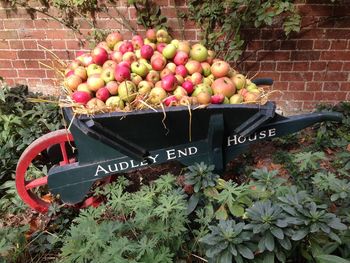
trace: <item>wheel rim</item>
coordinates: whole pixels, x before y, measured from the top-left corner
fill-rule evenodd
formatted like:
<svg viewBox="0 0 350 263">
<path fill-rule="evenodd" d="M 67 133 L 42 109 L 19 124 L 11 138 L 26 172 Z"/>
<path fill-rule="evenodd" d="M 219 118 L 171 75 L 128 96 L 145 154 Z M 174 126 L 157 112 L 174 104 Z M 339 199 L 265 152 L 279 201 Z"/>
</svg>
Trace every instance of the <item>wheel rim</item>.
<svg viewBox="0 0 350 263">
<path fill-rule="evenodd" d="M 63 166 L 73 162 L 69 158 L 66 145 L 67 142 L 73 142 L 73 136 L 67 130 L 59 130 L 57 131 L 51 132 L 35 140 L 32 144 L 28 146 L 19 159 L 16 171 L 16 186 L 18 194 L 27 205 L 39 212 L 47 212 L 51 202 L 46 200 L 44 195 L 40 196 L 36 191 L 46 186 L 47 184 L 47 175 L 44 175 L 38 178 L 27 180 L 29 176 L 27 172 L 31 165 L 38 157 L 42 156 L 42 152 L 43 152 L 54 145 L 60 145 L 61 155 L 61 161 L 57 165 Z"/>
</svg>

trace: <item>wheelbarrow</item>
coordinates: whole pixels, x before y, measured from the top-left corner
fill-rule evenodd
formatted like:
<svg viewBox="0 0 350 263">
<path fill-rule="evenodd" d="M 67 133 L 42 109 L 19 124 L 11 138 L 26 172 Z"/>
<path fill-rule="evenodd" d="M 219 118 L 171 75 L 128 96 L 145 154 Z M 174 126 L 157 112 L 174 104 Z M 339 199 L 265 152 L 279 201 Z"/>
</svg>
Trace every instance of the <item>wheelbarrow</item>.
<svg viewBox="0 0 350 263">
<path fill-rule="evenodd" d="M 275 103 L 268 102 L 264 105 L 248 104 L 222 105 L 210 105 L 206 108 L 190 110 L 184 106 L 166 108 L 165 110 L 143 110 L 131 112 L 116 112 L 100 114 L 93 116 L 81 115 L 75 116 L 71 108 L 63 108 L 64 118 L 71 128 L 51 132 L 35 140 L 23 153 L 18 162 L 16 173 L 16 185 L 18 193 L 24 202 L 32 208 L 40 212 L 47 212 L 50 205 L 52 196 L 58 196 L 63 203 L 74 205 L 86 206 L 94 204 L 94 198 L 88 196 L 94 183 L 99 182 L 108 183 L 112 175 L 170 161 L 176 160 L 185 165 L 190 165 L 196 162 L 203 162 L 214 165 L 217 173 L 224 171 L 227 163 L 244 151 L 251 145 L 259 141 L 267 140 L 293 133 L 319 122 L 326 121 L 341 122 L 342 114 L 334 112 L 322 112 L 286 117 L 280 115 L 275 112 Z M 47 174 L 42 176 L 33 176 L 33 165 L 38 163 L 46 167 Z M 272 85 L 272 79 L 258 79 L 253 82 L 258 85 Z"/>
</svg>

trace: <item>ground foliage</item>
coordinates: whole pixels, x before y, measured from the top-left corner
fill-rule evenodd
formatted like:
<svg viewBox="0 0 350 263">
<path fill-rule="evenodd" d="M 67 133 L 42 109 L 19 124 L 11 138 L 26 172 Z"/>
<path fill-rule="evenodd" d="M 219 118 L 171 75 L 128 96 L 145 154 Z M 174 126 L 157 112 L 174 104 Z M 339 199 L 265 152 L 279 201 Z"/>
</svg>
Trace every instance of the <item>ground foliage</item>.
<svg viewBox="0 0 350 263">
<path fill-rule="evenodd" d="M 17 117 L 17 121 L 0 127 L 15 125 L 15 129 L 3 130 L 2 134 L 13 140 L 13 146 L 5 151 L 13 151 L 12 158 L 8 158 L 0 185 L 3 195 L 0 201 L 2 212 L 0 223 L 0 262 L 175 262 L 320 262 L 350 262 L 349 202 L 350 186 L 349 174 L 350 132 L 350 103 L 341 103 L 335 107 L 322 106 L 323 110 L 336 110 L 345 114 L 342 124 L 322 123 L 294 135 L 261 144 L 249 153 L 242 156 L 229 165 L 227 172 L 221 178 L 213 172 L 213 166 L 201 163 L 179 170 L 177 174 L 164 173 L 160 176 L 142 176 L 155 179 L 138 181 L 138 173 L 131 173 L 120 176 L 111 184 L 96 188 L 95 194 L 107 200 L 97 208 L 78 210 L 58 204 L 53 204 L 47 215 L 39 215 L 27 209 L 16 196 L 12 177 L 20 151 L 38 135 L 60 126 L 59 112 L 54 106 L 47 104 L 32 104 L 23 99 L 23 92 L 2 90 L 1 100 L 11 106 L 1 111 L 1 121 Z M 22 139 L 23 134 L 27 135 L 27 141 Z"/>
</svg>

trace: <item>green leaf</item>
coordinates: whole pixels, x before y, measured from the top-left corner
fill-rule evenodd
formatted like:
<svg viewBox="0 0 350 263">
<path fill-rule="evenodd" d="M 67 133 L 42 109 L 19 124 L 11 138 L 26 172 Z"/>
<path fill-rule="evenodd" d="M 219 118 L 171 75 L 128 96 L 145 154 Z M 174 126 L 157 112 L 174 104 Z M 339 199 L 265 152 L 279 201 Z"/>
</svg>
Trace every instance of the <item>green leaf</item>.
<svg viewBox="0 0 350 263">
<path fill-rule="evenodd" d="M 316 255 L 316 259 L 320 262 L 318 263 L 350 263 L 350 261 L 337 256 L 331 255 L 319 255 L 317 257 Z"/>
<path fill-rule="evenodd" d="M 273 251 L 275 247 L 275 242 L 273 236 L 268 232 L 266 232 L 265 241 L 265 247 L 268 249 L 266 250 Z"/>
<path fill-rule="evenodd" d="M 188 201 L 187 212 L 187 214 L 191 214 L 194 211 L 198 204 L 199 200 L 200 194 L 196 193 L 194 193 L 190 198 Z"/>
<path fill-rule="evenodd" d="M 271 233 L 277 238 L 280 239 L 284 239 L 284 234 L 282 230 L 278 228 L 274 227 L 270 229 Z"/>
<path fill-rule="evenodd" d="M 307 228 L 304 228 L 300 229 L 294 232 L 294 233 L 291 238 L 292 240 L 297 241 L 303 239 L 309 232 Z"/>
<path fill-rule="evenodd" d="M 241 217 L 243 216 L 245 211 L 243 207 L 243 206 L 236 204 L 229 203 L 228 206 L 231 213 L 233 215 L 237 217 Z"/>
<path fill-rule="evenodd" d="M 248 259 L 252 259 L 254 258 L 254 254 L 253 253 L 247 246 L 239 245 L 237 247 L 238 251 L 243 257 Z"/>
<path fill-rule="evenodd" d="M 217 220 L 226 220 L 228 218 L 228 214 L 224 205 L 221 205 L 217 211 L 215 212 L 215 216 Z"/>
</svg>

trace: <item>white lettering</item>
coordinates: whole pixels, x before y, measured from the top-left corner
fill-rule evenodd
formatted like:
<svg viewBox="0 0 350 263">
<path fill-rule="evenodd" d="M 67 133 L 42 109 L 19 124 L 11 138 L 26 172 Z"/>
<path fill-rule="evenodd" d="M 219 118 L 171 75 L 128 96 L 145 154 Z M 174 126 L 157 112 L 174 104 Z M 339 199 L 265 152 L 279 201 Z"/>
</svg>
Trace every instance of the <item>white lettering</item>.
<svg viewBox="0 0 350 263">
<path fill-rule="evenodd" d="M 259 134 L 259 139 L 263 139 L 266 138 L 266 131 L 261 131 Z"/>
<path fill-rule="evenodd" d="M 246 141 L 246 137 L 244 137 L 240 136 L 239 138 L 238 136 L 238 142 L 242 144 L 243 143 Z"/>
<path fill-rule="evenodd" d="M 170 149 L 172 150 L 168 150 L 166 151 L 167 155 L 167 160 L 175 159 L 176 157 L 175 153 L 175 149 Z"/>
<path fill-rule="evenodd" d="M 121 162 L 119 163 L 120 169 L 120 170 L 124 170 L 128 168 L 129 168 L 129 163 L 127 162 Z"/>
<path fill-rule="evenodd" d="M 114 164 L 114 169 L 115 167 L 114 171 L 111 167 L 111 165 L 108 165 L 108 168 L 109 172 L 117 172 L 118 170 L 117 164 Z"/>
<path fill-rule="evenodd" d="M 256 133 L 252 134 L 254 135 L 253 139 L 251 134 L 248 138 L 249 141 L 253 141 L 257 140 L 257 134 Z"/>
<path fill-rule="evenodd" d="M 235 146 L 237 143 L 237 135 L 234 135 L 233 138 L 230 136 L 228 138 L 228 144 L 226 145 L 231 146 L 231 143 L 232 141 Z"/>
<path fill-rule="evenodd" d="M 276 129 L 274 128 L 272 129 L 267 130 L 269 131 L 269 137 L 277 136 L 276 135 Z"/>
<path fill-rule="evenodd" d="M 178 157 L 180 158 L 182 156 L 187 156 L 187 148 L 186 148 L 182 151 L 183 150 L 178 150 Z"/>
<path fill-rule="evenodd" d="M 103 173 L 108 174 L 108 171 L 104 169 L 101 165 L 98 165 L 95 175 L 96 176 L 98 176 L 99 171 L 100 172 L 105 172 Z"/>
<path fill-rule="evenodd" d="M 134 168 L 139 167 L 139 164 L 135 164 L 133 159 L 132 161 L 131 159 L 130 164 L 131 162 L 131 168 Z"/>
<path fill-rule="evenodd" d="M 197 153 L 198 151 L 197 147 L 189 147 L 188 149 L 189 155 L 193 155 Z"/>
<path fill-rule="evenodd" d="M 151 158 L 154 164 L 155 163 L 158 161 L 156 159 L 158 158 L 159 154 L 155 155 L 153 158 L 153 156 L 149 156 L 150 160 Z M 146 164 L 147 164 L 147 163 L 146 162 Z"/>
<path fill-rule="evenodd" d="M 147 160 L 145 160 L 141 162 L 140 165 L 140 166 L 144 166 L 148 164 Z"/>
</svg>

